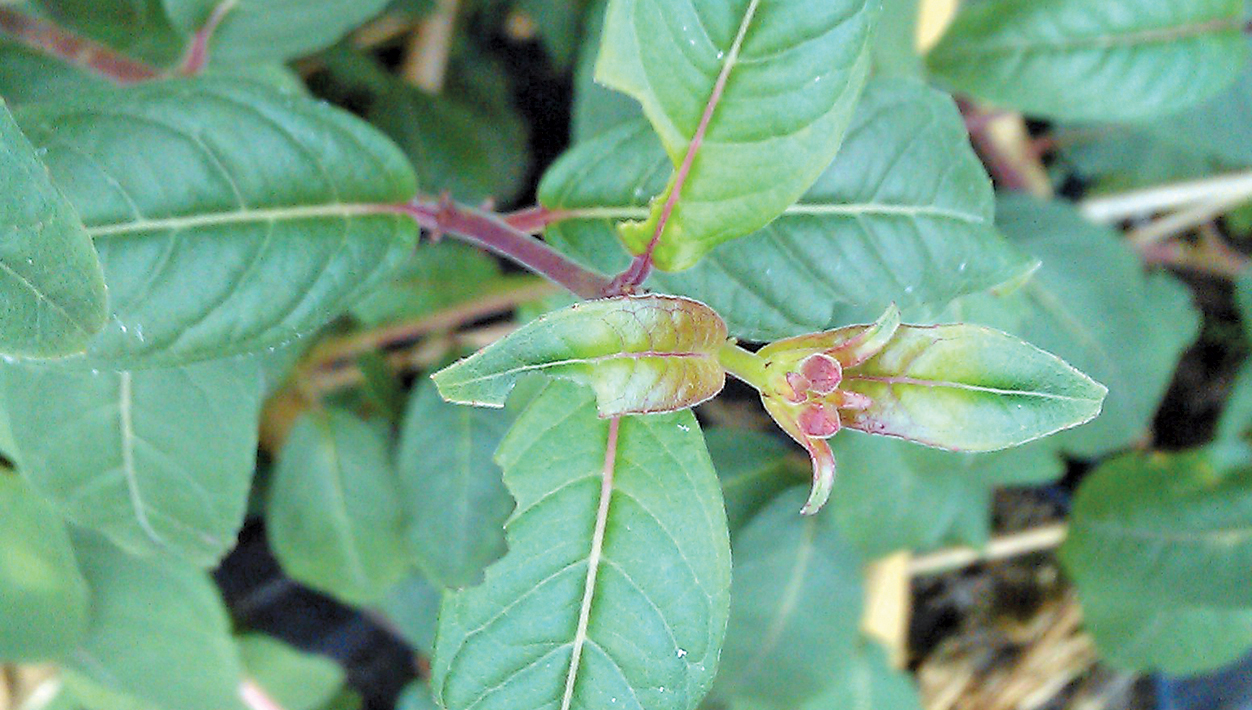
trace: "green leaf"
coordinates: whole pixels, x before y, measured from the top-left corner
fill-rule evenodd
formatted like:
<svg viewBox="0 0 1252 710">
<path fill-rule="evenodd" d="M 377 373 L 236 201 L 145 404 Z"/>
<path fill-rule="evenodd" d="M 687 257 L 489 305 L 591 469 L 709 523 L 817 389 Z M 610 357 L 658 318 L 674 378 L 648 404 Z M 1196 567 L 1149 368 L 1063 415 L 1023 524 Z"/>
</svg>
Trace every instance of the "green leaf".
<svg viewBox="0 0 1252 710">
<path fill-rule="evenodd" d="M 714 693 L 721 698 L 747 698 L 787 707 L 796 707 L 824 691 L 859 639 L 863 595 L 859 553 L 841 537 L 830 512 L 812 516 L 796 515 L 808 495 L 805 487 L 797 487 L 774 499 L 738 533 L 735 539 L 731 613 Z"/>
<path fill-rule="evenodd" d="M 843 426 L 871 433 L 898 437 L 935 447 L 968 452 L 991 451 L 1019 445 L 1083 423 L 1098 415 L 1107 389 L 1060 359 L 1010 335 L 981 326 L 956 324 L 935 326 L 901 326 L 884 349 L 865 362 L 844 372 L 840 389 L 864 395 L 872 401 L 868 408 L 854 413 Z"/>
<path fill-rule="evenodd" d="M 1175 112 L 1201 102 L 1225 88 L 1239 72 L 1248 53 L 1243 31 L 1243 0 L 1200 0 L 1182 3 L 1171 0 L 1001 0 L 997 2 L 966 3 L 942 41 L 928 56 L 930 69 L 958 90 L 1032 115 L 1071 120 L 1119 120 Z"/>
<path fill-rule="evenodd" d="M 754 430 L 728 428 L 717 428 L 704 431 L 706 444 L 721 484 L 730 532 L 734 535 L 778 494 L 808 477 L 807 466 L 799 467 L 788 458 L 789 448 L 778 437 Z"/>
<path fill-rule="evenodd" d="M 513 500 L 502 483 L 500 469 L 491 459 L 512 421 L 505 413 L 455 405 L 443 401 L 429 380 L 415 388 L 408 404 L 397 454 L 401 500 L 406 513 L 408 546 L 429 580 L 447 588 L 474 586 L 481 581 L 483 568 L 505 554 L 504 523 L 513 509 Z"/>
<path fill-rule="evenodd" d="M 432 96 L 408 84 L 391 79 L 387 91 L 380 94 L 368 113 L 370 121 L 394 140 L 408 156 L 426 189 L 436 192 L 448 191 L 453 197 L 464 202 L 479 203 L 491 198 L 498 203 L 509 203 L 523 188 L 529 161 L 527 127 L 521 117 L 509 106 L 501 107 L 449 95 Z"/>
<path fill-rule="evenodd" d="M 390 588 L 378 604 L 378 609 L 392 624 L 407 643 L 420 654 L 428 657 L 433 654 L 437 619 L 442 592 L 429 582 L 419 572 L 413 572 Z"/>
<path fill-rule="evenodd" d="M 715 396 L 724 386 L 725 374 L 715 354 L 727 339 L 725 324 L 718 315 L 702 303 L 669 296 L 648 295 L 597 300 L 581 303 L 531 321 L 513 333 L 472 356 L 432 375 L 442 397 L 456 403 L 500 407 L 519 377 L 531 371 L 590 385 L 595 390 L 600 416 L 667 411 L 694 406 Z"/>
<path fill-rule="evenodd" d="M 518 507 L 507 527 L 509 554 L 488 569 L 483 585 L 444 596 L 431 675 L 437 701 L 447 710 L 538 707 L 691 710 L 702 700 L 715 672 L 729 606 L 730 558 L 725 519 L 715 476 L 694 417 L 691 413 L 621 418 L 614 446 L 612 430 L 619 425 L 598 419 L 592 395 L 567 383 L 551 383 L 520 417 L 496 455 Z"/>
<path fill-rule="evenodd" d="M 154 82 L 123 91 L 76 96 L 56 103 L 26 106 L 17 113 L 18 123 L 44 155 L 54 180 L 81 215 L 100 255 L 110 296 L 110 323 L 90 342 L 83 367 L 173 364 L 265 349 L 309 333 L 346 308 L 403 261 L 416 239 L 417 227 L 410 218 L 386 212 L 384 205 L 408 200 L 416 192 L 412 173 L 401 153 L 361 121 L 321 103 L 239 80 L 209 79 Z"/>
<path fill-rule="evenodd" d="M 105 90 L 111 86 L 108 80 L 101 76 L 81 69 L 12 40 L 0 37 L 0 95 L 11 107 L 34 101 L 46 101 L 83 91 L 94 91 Z"/>
<path fill-rule="evenodd" d="M 396 710 L 439 710 L 439 706 L 435 703 L 429 684 L 419 681 L 413 681 L 405 688 L 397 702 Z"/>
<path fill-rule="evenodd" d="M 252 64 L 265 61 L 285 60 L 304 55 L 331 45 L 349 31 L 382 11 L 390 0 L 358 0 L 348 3 L 337 0 L 160 0 L 175 27 L 188 37 L 204 26 L 217 6 L 231 5 L 214 31 L 209 44 L 209 59 L 214 64 Z"/>
<path fill-rule="evenodd" d="M 1252 365 L 1246 364 L 1239 370 L 1224 407 L 1217 428 L 1217 440 L 1240 439 L 1246 435 L 1252 426 Z"/>
<path fill-rule="evenodd" d="M 1073 206 L 1060 201 L 1041 202 L 1025 197 L 1010 197 L 999 202 L 998 223 L 1011 240 L 1044 263 L 1041 269 L 1017 292 L 1001 296 L 976 297 L 971 304 L 961 304 L 948 315 L 958 320 L 975 320 L 1012 333 L 1064 359 L 1109 388 L 1103 415 L 1084 427 L 1059 435 L 1054 442 L 1069 453 L 1094 458 L 1125 448 L 1145 435 L 1182 352 L 1194 341 L 1200 323 L 1188 289 L 1164 272 L 1145 274 L 1139 257 L 1114 230 L 1087 223 Z M 1002 311 L 998 316 L 972 314 L 980 302 L 989 300 Z"/>
<path fill-rule="evenodd" d="M 840 469 L 830 501 L 844 537 L 869 557 L 879 557 L 903 549 L 920 553 L 951 545 L 980 547 L 990 538 L 992 493 L 996 486 L 1042 485 L 1059 479 L 1065 471 L 1063 463 L 1045 443 L 988 454 L 960 454 L 919 446 L 903 441 L 848 432 L 831 440 Z"/>
<path fill-rule="evenodd" d="M 1080 594 L 1085 627 L 1092 635 L 1103 661 L 1117 668 L 1140 673 L 1160 672 L 1188 676 L 1219 669 L 1239 659 L 1252 647 L 1252 608 L 1235 609 L 1160 603 L 1138 599 L 1132 589 L 1122 594 Z"/>
<path fill-rule="evenodd" d="M 58 24 L 77 31 L 131 57 L 161 65 L 172 65 L 181 58 L 187 39 L 173 27 L 164 10 L 161 0 L 32 0 L 33 4 L 43 9 Z"/>
<path fill-rule="evenodd" d="M 731 710 L 842 710 L 848 708 L 880 710 L 921 710 L 922 704 L 910 676 L 891 667 L 884 652 L 876 646 L 863 643 L 845 657 L 833 673 L 827 690 L 800 706 L 789 707 L 763 701 L 736 699 L 729 706 Z"/>
<path fill-rule="evenodd" d="M 13 473 L 0 470 L 0 567 L 0 636 L 0 659 L 7 663 L 44 661 L 58 659 L 73 650 L 86 633 L 88 617 L 88 589 L 75 558 L 68 533 L 57 513 Z"/>
<path fill-rule="evenodd" d="M 66 663 L 63 678 L 68 690 L 88 707 L 200 710 L 242 710 L 238 694 L 242 672 L 226 609 L 208 573 L 173 560 L 133 557 L 92 534 L 75 535 L 75 549 L 91 592 L 91 620 L 87 638 Z"/>
<path fill-rule="evenodd" d="M 291 578 L 352 605 L 376 602 L 389 587 L 398 581 L 407 569 L 398 486 L 384 433 L 347 412 L 332 409 L 308 412 L 298 419 L 279 455 L 270 492 L 266 520 L 268 536 L 278 561 Z"/>
<path fill-rule="evenodd" d="M 169 553 L 203 566 L 213 565 L 233 545 L 244 515 L 255 459 L 263 382 L 262 364 L 255 358 L 237 358 L 176 368 L 129 371 L 71 372 L 17 364 L 0 364 L 0 384 L 24 476 L 71 521 L 98 531 L 132 554 Z"/>
<path fill-rule="evenodd" d="M 562 70 L 568 69 L 572 63 L 577 49 L 583 17 L 585 13 L 586 0 L 517 0 L 517 7 L 526 13 L 536 24 L 540 40 L 556 68 Z"/>
<path fill-rule="evenodd" d="M 697 0 L 663 3 L 652 0 L 612 0 L 608 7 L 595 79 L 637 99 L 660 137 L 675 171 L 664 194 L 654 201 L 646 222 L 623 225 L 621 236 L 633 253 L 642 253 L 653 239 L 663 213 L 667 218 L 653 257 L 662 270 L 688 269 L 714 246 L 765 226 L 801 197 L 829 164 L 839 148 L 869 67 L 867 44 L 878 4 L 867 0 L 813 0 L 784 4 L 739 0 L 732 3 Z"/>
<path fill-rule="evenodd" d="M 650 284 L 666 292 L 682 294 L 706 302 L 726 319 L 734 336 L 765 342 L 876 316 L 892 301 L 904 308 L 938 304 L 1018 278 L 1032 267 L 1031 261 L 997 234 L 993 224 L 994 200 L 989 179 L 969 144 L 963 121 L 950 98 L 911 80 L 870 81 L 838 157 L 805 196 L 766 228 L 714 249 L 697 267 L 680 274 L 655 274 Z M 621 271 L 627 261 L 613 243 L 614 220 L 646 213 L 647 198 L 663 188 L 669 162 L 645 125 L 637 123 L 608 132 L 577 147 L 551 169 L 538 189 L 541 203 L 569 217 L 549 228 L 545 236 L 564 251 L 606 273 Z"/>
<path fill-rule="evenodd" d="M 328 704 L 345 684 L 345 672 L 339 665 L 327 658 L 302 652 L 275 638 L 263 634 L 251 633 L 239 638 L 239 653 L 244 669 L 284 710 L 318 710 Z"/>
<path fill-rule="evenodd" d="M 100 263 L 80 219 L 64 196 L 53 185 L 35 149 L 18 128 L 4 104 L 0 100 L 0 303 L 0 354 L 45 358 L 82 352 L 93 335 L 104 327 L 107 312 L 105 287 Z"/>
<path fill-rule="evenodd" d="M 1252 469 L 1221 470 L 1201 451 L 1186 454 L 1147 456 L 1133 453 L 1113 460 L 1085 478 L 1076 496 L 1061 557 L 1067 571 L 1089 595 L 1109 595 L 1183 606 L 1252 607 L 1252 591 L 1246 582 L 1252 566 Z"/>
<path fill-rule="evenodd" d="M 884 8 L 874 36 L 870 43 L 874 77 L 893 77 L 898 76 L 920 78 L 925 74 L 925 68 L 917 46 L 917 33 L 920 9 L 920 0 L 883 0 Z"/>
</svg>

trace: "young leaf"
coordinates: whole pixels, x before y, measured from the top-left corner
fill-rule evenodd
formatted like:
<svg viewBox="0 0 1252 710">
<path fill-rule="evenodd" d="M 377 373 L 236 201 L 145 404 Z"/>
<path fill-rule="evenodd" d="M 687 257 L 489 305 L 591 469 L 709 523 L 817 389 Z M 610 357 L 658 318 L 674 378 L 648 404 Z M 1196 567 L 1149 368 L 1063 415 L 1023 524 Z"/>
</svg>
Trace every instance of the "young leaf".
<svg viewBox="0 0 1252 710">
<path fill-rule="evenodd" d="M 872 80 L 867 86 L 839 155 L 806 194 L 767 227 L 712 250 L 698 266 L 679 274 L 654 274 L 650 284 L 665 292 L 685 295 L 707 303 L 726 319 L 733 336 L 765 342 L 875 316 L 892 301 L 904 309 L 930 304 L 942 305 L 954 298 L 1014 280 L 1033 267 L 1033 261 L 999 235 L 993 225 L 994 201 L 989 178 L 970 146 L 964 123 L 950 98 L 913 80 Z M 663 189 L 669 162 L 646 124 L 637 123 L 604 134 L 575 148 L 550 169 L 538 190 L 541 203 L 567 217 L 549 228 L 545 236 L 563 250 L 604 273 L 620 272 L 627 260 L 614 243 L 614 221 L 646 214 L 648 198 Z"/>
<path fill-rule="evenodd" d="M 104 326 L 107 313 L 105 287 L 100 263 L 79 217 L 64 196 L 53 185 L 34 148 L 18 128 L 8 110 L 0 100 L 0 303 L 0 353 L 15 356 L 47 358 L 84 351 L 90 338 Z"/>
<path fill-rule="evenodd" d="M 706 0 L 683 0 L 662 4 L 650 0 L 610 0 L 596 70 L 596 79 L 639 100 L 674 165 L 674 174 L 644 222 L 624 225 L 620 234 L 633 253 L 643 253 L 658 236 L 654 262 L 664 270 L 688 269 L 717 244 L 745 235 L 768 224 L 807 190 L 836 155 L 868 70 L 867 43 L 879 3 L 862 0 L 809 0 L 784 4 L 745 0 L 729 3 Z"/>
<path fill-rule="evenodd" d="M 509 553 L 487 570 L 483 585 L 445 595 L 432 667 L 432 682 L 439 705 L 449 710 L 546 707 L 566 709 L 612 707 L 660 710 L 692 710 L 700 703 L 715 673 L 729 606 L 730 558 L 725 519 L 716 480 L 694 416 L 688 412 L 660 416 L 599 420 L 591 394 L 568 383 L 554 382 L 524 411 L 496 455 L 518 506 L 507 527 Z"/>
<path fill-rule="evenodd" d="M 1207 99 L 1230 84 L 1248 55 L 1243 30 L 1243 0 L 1198 0 L 1190 3 L 1164 0 L 1005 0 L 964 4 L 953 26 L 928 58 L 930 69 L 963 92 L 1034 115 L 1071 120 L 1117 120 L 1176 112 Z"/>
<path fill-rule="evenodd" d="M 411 218 L 386 213 L 384 205 L 408 200 L 415 192 L 413 173 L 396 148 L 358 119 L 310 99 L 283 94 L 249 81 L 208 79 L 154 82 L 123 91 L 75 96 L 53 104 L 30 105 L 17 112 L 18 123 L 44 155 L 54 180 L 81 215 L 101 257 L 110 294 L 110 323 L 90 342 L 83 367 L 173 364 L 265 349 L 308 333 L 339 313 L 405 259 L 418 230 Z"/>
<path fill-rule="evenodd" d="M 784 707 L 796 707 L 824 691 L 858 643 L 862 605 L 861 557 L 838 533 L 831 513 L 804 517 L 795 514 L 807 495 L 803 488 L 795 487 L 770 502 L 735 538 L 731 615 L 714 693 L 721 698 L 749 698 Z"/>
<path fill-rule="evenodd" d="M 115 372 L 73 372 L 16 364 L 0 364 L 0 386 L 25 477 L 73 523 L 99 531 L 132 554 L 168 553 L 208 567 L 233 546 L 244 515 L 256 453 L 258 420 L 263 390 L 262 364 L 255 358 L 239 358 L 174 368 Z"/>
<path fill-rule="evenodd" d="M 998 204 L 998 223 L 1011 240 L 1044 264 L 1018 292 L 1002 296 L 978 296 L 949 313 L 953 319 L 967 321 L 967 312 L 984 300 L 1006 312 L 1014 312 L 1013 318 L 976 316 L 971 319 L 1009 332 L 1067 361 L 1110 388 L 1103 415 L 1088 425 L 1059 435 L 1054 441 L 1067 452 L 1093 458 L 1126 448 L 1145 434 L 1183 351 L 1192 343 L 1199 329 L 1199 315 L 1192 304 L 1189 290 L 1167 273 L 1144 273 L 1141 259 L 1114 230 L 1088 223 L 1072 205 L 1060 201 L 1042 202 L 1026 197 L 1005 198 Z"/>
<path fill-rule="evenodd" d="M 883 350 L 865 362 L 845 371 L 840 389 L 868 397 L 872 404 L 842 422 L 846 427 L 871 433 L 898 437 L 941 448 L 968 452 L 991 451 L 1019 445 L 1089 421 L 1098 414 L 1107 389 L 1056 357 L 1008 334 L 978 326 L 957 324 L 937 326 L 901 326 Z"/>
<path fill-rule="evenodd" d="M 87 638 L 66 662 L 63 679 L 68 689 L 88 707 L 175 708 L 187 710 L 243 710 L 238 694 L 242 672 L 225 607 L 208 573 L 173 560 L 131 557 L 97 536 L 82 532 L 75 535 L 75 549 L 91 592 L 91 620 Z"/>
<path fill-rule="evenodd" d="M 336 410 L 309 411 L 296 422 L 275 466 L 266 519 L 269 538 L 275 554 L 286 573 L 302 583 L 353 605 L 375 602 L 407 569 L 398 486 L 383 432 L 349 413 Z"/>
<path fill-rule="evenodd" d="M 387 6 L 389 0 L 354 0 L 346 4 L 340 0 L 160 0 L 175 27 L 188 38 L 206 25 L 213 13 L 220 8 L 224 12 L 212 35 L 208 46 L 209 60 L 214 64 L 246 64 L 295 58 L 329 46 L 349 31 L 377 14 Z"/>
<path fill-rule="evenodd" d="M 407 518 L 407 541 L 428 579 L 449 588 L 473 586 L 482 580 L 482 570 L 505 553 L 503 525 L 513 508 L 513 501 L 501 480 L 501 472 L 491 458 L 510 425 L 510 418 L 501 412 L 459 406 L 442 401 L 432 382 L 426 382 L 413 389 L 401 433 L 397 457 L 401 499 Z"/>
<path fill-rule="evenodd" d="M 302 652 L 275 638 L 263 634 L 251 633 L 239 638 L 239 654 L 244 668 L 250 677 L 265 690 L 285 710 L 318 710 L 325 707 L 345 685 L 345 672 L 339 665 L 327 658 Z"/>
<path fill-rule="evenodd" d="M 77 563 L 66 528 L 57 513 L 12 472 L 0 470 L 0 558 L 0 630 L 0 660 L 7 663 L 36 662 L 59 659 L 74 649 L 86 633 L 88 617 L 88 589 Z"/>
<path fill-rule="evenodd" d="M 1209 606 L 1228 609 L 1252 607 L 1252 591 L 1246 581 L 1252 566 L 1252 470 L 1221 471 L 1203 451 L 1174 456 L 1130 454 L 1108 462 L 1084 480 L 1075 499 L 1068 536 L 1060 554 L 1063 564 L 1087 595 L 1113 595 L 1182 606 Z"/>
<path fill-rule="evenodd" d="M 702 303 L 672 296 L 647 295 L 616 298 L 581 303 L 534 320 L 502 340 L 432 376 L 443 398 L 456 403 L 500 407 L 519 377 L 531 370 L 592 386 L 596 393 L 600 416 L 669 411 L 694 406 L 716 395 L 723 388 L 725 374 L 715 355 L 727 339 L 726 326 L 716 313 Z"/>
</svg>

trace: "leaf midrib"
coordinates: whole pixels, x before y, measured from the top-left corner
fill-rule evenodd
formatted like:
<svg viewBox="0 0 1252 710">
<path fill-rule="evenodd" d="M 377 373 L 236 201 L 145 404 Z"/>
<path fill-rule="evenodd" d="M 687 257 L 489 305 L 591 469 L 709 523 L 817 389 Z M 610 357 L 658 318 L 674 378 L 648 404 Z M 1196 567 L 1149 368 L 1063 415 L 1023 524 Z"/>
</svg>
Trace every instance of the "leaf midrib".
<svg viewBox="0 0 1252 710">
<path fill-rule="evenodd" d="M 591 365 L 621 359 L 641 360 L 652 359 L 667 359 L 704 360 L 716 363 L 716 355 L 711 352 L 667 352 L 645 351 L 641 352 L 616 353 L 594 357 L 565 359 L 519 366 L 479 376 L 447 382 L 446 385 L 457 386 L 470 385 L 485 381 L 516 375 L 521 373 L 563 366 L 584 364 Z"/>
<path fill-rule="evenodd" d="M 86 230 L 91 239 L 157 231 L 173 231 L 236 224 L 259 223 L 337 218 L 348 219 L 356 217 L 399 214 L 394 207 L 384 204 L 358 203 L 332 203 L 325 204 L 225 211 L 152 219 L 143 218 L 122 222 L 87 226 Z"/>
<path fill-rule="evenodd" d="M 968 383 L 933 380 L 900 376 L 877 376 L 849 373 L 844 376 L 844 381 L 864 381 L 884 383 L 890 385 L 907 385 L 938 388 L 947 388 L 971 391 L 995 395 L 1034 397 L 1074 402 L 1093 403 L 1100 401 L 1099 399 L 1030 390 L 1012 390 Z"/>
</svg>

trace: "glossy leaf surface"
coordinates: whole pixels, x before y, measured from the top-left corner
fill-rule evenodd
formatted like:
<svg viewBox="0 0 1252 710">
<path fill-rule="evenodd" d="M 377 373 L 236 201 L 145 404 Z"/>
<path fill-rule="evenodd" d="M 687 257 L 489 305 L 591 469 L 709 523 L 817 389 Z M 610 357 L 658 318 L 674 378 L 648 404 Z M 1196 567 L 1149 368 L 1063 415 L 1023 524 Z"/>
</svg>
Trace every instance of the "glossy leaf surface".
<svg viewBox="0 0 1252 710">
<path fill-rule="evenodd" d="M 505 412 L 461 406 L 443 401 L 429 380 L 415 388 L 410 399 L 401 432 L 397 460 L 402 506 L 405 511 L 408 544 L 428 579 L 446 588 L 467 587 L 482 581 L 482 570 L 505 553 L 504 523 L 513 509 L 513 500 L 501 480 L 502 472 L 492 459 L 512 420 Z"/>
<path fill-rule="evenodd" d="M 83 351 L 91 337 L 104 326 L 107 313 L 105 287 L 100 263 L 82 223 L 71 205 L 52 183 L 33 146 L 20 131 L 6 107 L 0 101 L 0 303 L 0 352 L 12 356 L 51 357 L 67 355 Z"/>
<path fill-rule="evenodd" d="M 418 233 L 411 218 L 381 213 L 379 204 L 405 201 L 415 194 L 414 176 L 400 152 L 358 119 L 317 102 L 240 80 L 202 79 L 158 82 L 104 94 L 85 94 L 52 104 L 30 105 L 17 112 L 18 123 L 43 154 L 54 180 L 80 214 L 102 260 L 110 299 L 109 324 L 88 344 L 86 368 L 98 363 L 116 366 L 171 364 L 266 349 L 308 333 L 339 313 L 403 259 Z"/>
<path fill-rule="evenodd" d="M 994 204 L 990 180 L 969 145 L 967 132 L 952 99 L 917 82 L 874 80 L 868 84 L 838 156 L 802 198 L 766 227 L 714 249 L 696 267 L 679 274 L 655 274 L 648 284 L 665 292 L 685 295 L 709 304 L 727 321 L 732 335 L 756 341 L 768 341 L 874 317 L 892 302 L 905 309 L 938 304 L 1018 278 L 1033 266 L 1030 259 L 1000 237 L 993 226 Z M 642 217 L 650 198 L 664 188 L 669 162 L 646 125 L 637 122 L 613 129 L 576 147 L 547 172 L 538 193 L 544 206 L 566 212 L 566 218 L 550 227 L 545 236 L 562 250 L 604 273 L 620 272 L 628 260 L 614 242 L 613 226 L 618 219 Z"/>
<path fill-rule="evenodd" d="M 233 546 L 244 515 L 255 460 L 259 414 L 264 387 L 262 366 L 254 357 L 201 363 L 178 368 L 115 372 L 71 372 L 13 364 L 0 365 L 0 386 L 25 477 L 68 518 L 77 524 L 101 532 L 118 545 L 135 554 L 167 553 L 208 567 Z"/>
<path fill-rule="evenodd" d="M 647 221 L 622 227 L 622 237 L 633 253 L 642 253 L 652 239 L 671 192 L 678 189 L 655 253 L 656 264 L 666 270 L 687 269 L 716 244 L 745 235 L 767 224 L 801 196 L 835 157 L 868 69 L 867 43 L 878 5 L 864 0 L 815 0 L 800 2 L 682 0 L 663 4 L 654 0 L 612 0 L 608 5 L 595 79 L 637 99 L 661 139 L 675 171 L 664 196 L 654 202 Z"/>
<path fill-rule="evenodd" d="M 521 416 L 496 455 L 518 507 L 507 525 L 509 553 L 487 570 L 483 585 L 445 595 L 431 673 L 437 701 L 448 710 L 555 708 L 694 709 L 703 698 L 715 673 L 729 606 L 730 560 L 726 524 L 717 483 L 695 419 L 689 412 L 621 419 L 614 447 L 610 423 L 598 418 L 591 394 L 567 383 L 552 382 Z"/>
<path fill-rule="evenodd" d="M 532 371 L 589 385 L 595 390 L 600 416 L 668 411 L 689 407 L 715 396 L 724 386 L 725 374 L 715 355 L 727 337 L 725 324 L 713 310 L 698 302 L 677 297 L 651 295 L 606 299 L 581 303 L 534 320 L 498 342 L 432 376 L 445 400 L 456 403 L 501 407 L 519 377 Z"/>
<path fill-rule="evenodd" d="M 1248 54 L 1243 33 L 1243 0 L 1197 0 L 1189 3 L 1170 0 L 1005 0 L 964 4 L 954 25 L 929 57 L 929 68 L 956 88 L 985 100 L 1033 115 L 1074 120 L 1115 120 L 1175 112 L 1207 99 L 1230 84 Z"/>
<path fill-rule="evenodd" d="M 88 619 L 88 589 L 75 557 L 68 532 L 56 512 L 13 472 L 0 470 L 0 580 L 0 649 L 0 658 L 9 663 L 46 661 L 61 658 L 75 648 L 86 632 Z"/>
<path fill-rule="evenodd" d="M 348 412 L 330 409 L 305 413 L 295 424 L 280 454 L 274 473 L 266 520 L 270 543 L 284 570 L 296 580 L 346 602 L 360 604 L 376 601 L 407 569 L 398 486 L 384 432 Z"/>
<path fill-rule="evenodd" d="M 1060 359 L 1014 337 L 985 327 L 958 324 L 937 326 L 901 326 L 884 349 L 864 363 L 845 371 L 840 389 L 869 397 L 873 404 L 844 421 L 846 427 L 871 433 L 898 437 L 937 447 L 967 452 L 991 451 L 1018 445 L 1088 421 L 1099 413 L 1106 389 Z"/>
</svg>

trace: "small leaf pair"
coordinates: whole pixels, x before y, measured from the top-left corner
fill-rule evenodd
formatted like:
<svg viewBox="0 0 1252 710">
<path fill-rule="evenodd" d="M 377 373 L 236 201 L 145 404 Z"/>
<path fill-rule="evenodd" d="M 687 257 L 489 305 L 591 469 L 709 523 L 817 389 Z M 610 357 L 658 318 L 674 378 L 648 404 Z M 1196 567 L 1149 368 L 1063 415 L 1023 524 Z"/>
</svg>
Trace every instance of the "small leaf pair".
<svg viewBox="0 0 1252 710">
<path fill-rule="evenodd" d="M 808 450 L 813 464 L 813 487 L 802 513 L 814 514 L 827 500 L 834 485 L 835 461 L 827 440 L 843 428 L 901 438 L 937 448 L 967 452 L 987 452 L 1019 445 L 1093 419 L 1099 412 L 1107 389 L 1056 357 L 1007 334 L 979 326 L 960 324 L 929 326 L 902 325 L 899 310 L 892 306 L 874 324 L 853 326 L 778 341 L 755 353 L 722 353 L 729 369 L 759 390 L 765 407 L 781 428 Z"/>
</svg>

